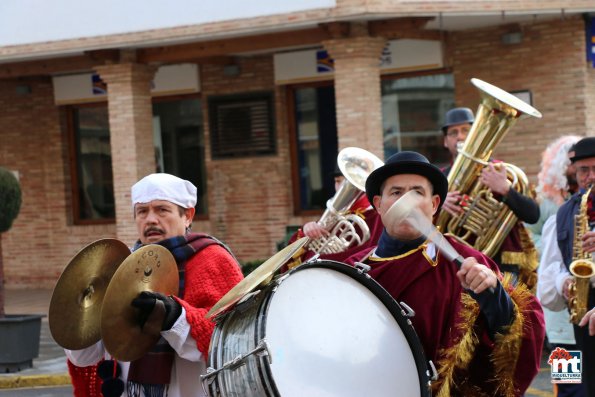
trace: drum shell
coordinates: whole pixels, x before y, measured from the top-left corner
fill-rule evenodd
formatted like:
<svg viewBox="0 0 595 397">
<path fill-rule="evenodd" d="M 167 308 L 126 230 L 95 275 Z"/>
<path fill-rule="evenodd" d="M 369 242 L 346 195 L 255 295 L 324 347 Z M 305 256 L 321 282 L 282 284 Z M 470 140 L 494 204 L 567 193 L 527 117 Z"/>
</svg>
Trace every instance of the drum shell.
<svg viewBox="0 0 595 397">
<path fill-rule="evenodd" d="M 252 355 L 246 358 L 242 365 L 221 371 L 208 387 L 209 396 L 241 396 L 362 395 L 386 396 L 402 392 L 405 386 L 393 379 L 391 385 L 383 385 L 382 392 L 378 390 L 376 371 L 385 378 L 391 378 L 391 370 L 384 367 L 403 368 L 403 361 L 407 361 L 404 381 L 416 383 L 409 386 L 416 390 L 406 395 L 430 396 L 428 368 L 421 344 L 402 308 L 388 293 L 366 274 L 344 264 L 331 261 L 320 261 L 300 266 L 247 300 L 239 304 L 219 320 L 213 334 L 209 356 L 209 367 L 216 369 L 240 355 L 255 349 L 261 340 L 273 341 L 270 347 L 272 364 L 267 356 Z M 312 372 L 324 372 L 337 365 L 337 374 L 328 371 L 329 384 L 294 386 L 285 377 L 293 376 L 294 371 L 281 371 L 276 368 L 285 356 L 284 351 L 303 342 L 295 343 L 295 330 L 299 325 L 288 323 L 286 329 L 287 333 L 278 338 L 281 328 L 270 323 L 279 322 L 279 309 L 274 306 L 286 301 L 282 295 L 292 287 L 285 289 L 284 284 L 289 285 L 300 276 L 309 278 L 315 285 L 321 275 L 336 280 L 328 284 L 329 295 L 338 289 L 345 289 L 346 297 L 355 292 L 362 293 L 368 305 L 378 306 L 376 317 L 382 317 L 381 321 L 387 323 L 393 340 L 401 339 L 399 347 L 391 347 L 385 341 L 387 329 L 369 330 L 361 323 L 361 330 L 353 330 L 359 323 L 347 318 L 352 308 L 357 312 L 357 302 L 339 300 L 338 310 L 326 307 L 322 301 L 326 296 L 319 299 L 322 315 L 310 306 L 311 312 L 305 313 L 306 329 L 302 337 L 314 345 L 315 354 L 324 350 L 323 344 L 310 328 L 319 322 L 324 324 L 327 316 L 326 330 L 320 328 L 320 333 L 330 332 L 326 340 L 341 358 L 326 360 L 334 355 L 323 352 L 315 359 L 299 364 L 302 354 L 308 358 L 310 346 L 302 346 L 295 364 L 296 378 L 302 371 L 297 368 L 313 366 Z M 314 285 L 311 291 L 302 287 L 294 300 L 300 303 L 286 308 L 289 313 L 299 312 L 301 303 L 308 300 L 312 294 L 321 294 L 321 288 Z M 345 372 L 344 363 L 353 360 L 354 348 L 356 356 L 388 354 L 392 357 L 376 357 L 364 365 L 356 363 Z M 338 389 L 344 387 L 343 383 L 355 382 L 352 395 Z M 346 330 L 333 325 L 337 322 L 346 322 Z M 302 376 L 302 383 L 309 383 L 309 376 Z M 333 339 L 340 339 L 337 345 L 333 346 Z"/>
</svg>

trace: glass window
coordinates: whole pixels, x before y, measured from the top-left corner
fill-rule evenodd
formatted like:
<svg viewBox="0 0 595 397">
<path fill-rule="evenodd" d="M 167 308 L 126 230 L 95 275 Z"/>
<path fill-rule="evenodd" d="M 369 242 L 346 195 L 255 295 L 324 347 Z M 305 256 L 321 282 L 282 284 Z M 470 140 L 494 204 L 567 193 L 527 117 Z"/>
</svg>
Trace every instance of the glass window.
<svg viewBox="0 0 595 397">
<path fill-rule="evenodd" d="M 161 99 L 153 104 L 153 126 L 157 171 L 170 173 L 179 177 L 190 181 L 197 187 L 198 199 L 196 210 L 196 214 L 207 214 L 206 180 L 204 134 L 201 102 L 200 98 L 184 98 L 182 99 Z"/>
<path fill-rule="evenodd" d="M 108 111 L 106 103 L 92 106 L 75 106 L 70 109 L 73 140 L 73 189 L 74 221 L 79 224 L 113 222 L 115 218 L 115 202 L 114 198 Z M 200 98 L 194 97 L 160 99 L 153 106 L 153 135 L 155 147 L 156 172 L 167 172 L 188 180 L 195 184 L 198 190 L 198 202 L 195 210 L 198 216 L 207 214 L 205 157 L 203 122 Z"/>
<path fill-rule="evenodd" d="M 443 135 L 440 128 L 444 121 L 445 113 L 454 106 L 454 80 L 452 74 L 436 74 L 434 75 L 386 79 L 382 81 L 382 106 L 385 159 L 395 153 L 405 150 L 411 150 L 419 152 L 426 156 L 430 161 L 439 166 L 446 166 L 450 160 L 449 153 L 443 146 Z"/>
<path fill-rule="evenodd" d="M 73 109 L 72 114 L 75 154 L 76 162 L 74 179 L 76 187 L 74 196 L 75 221 L 88 220 L 113 220 L 115 215 L 109 127 L 107 110 L 107 106 L 86 106 Z"/>
<path fill-rule="evenodd" d="M 298 211 L 322 209 L 326 207 L 326 201 L 335 194 L 333 174 L 336 165 L 338 141 L 337 136 L 334 91 L 334 86 L 326 86 L 295 88 L 293 92 L 295 127 L 298 188 L 296 194 L 295 207 Z"/>
</svg>

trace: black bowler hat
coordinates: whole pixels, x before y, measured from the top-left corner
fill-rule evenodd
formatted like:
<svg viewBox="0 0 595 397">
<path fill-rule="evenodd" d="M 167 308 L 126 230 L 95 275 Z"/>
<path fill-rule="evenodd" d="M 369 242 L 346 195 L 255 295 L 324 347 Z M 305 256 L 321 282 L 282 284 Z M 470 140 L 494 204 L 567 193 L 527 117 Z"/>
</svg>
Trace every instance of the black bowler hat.
<svg viewBox="0 0 595 397">
<path fill-rule="evenodd" d="M 336 164 L 334 169 L 333 172 L 329 173 L 332 177 L 336 177 L 343 176 L 343 174 L 340 169 L 338 165 L 339 164 Z"/>
<path fill-rule="evenodd" d="M 403 151 L 393 155 L 386 161 L 384 165 L 373 171 L 368 177 L 366 181 L 366 194 L 370 203 L 373 205 L 373 197 L 377 195 L 381 195 L 381 186 L 385 180 L 394 175 L 401 174 L 414 174 L 423 176 L 428 178 L 434 189 L 434 194 L 438 194 L 440 198 L 438 209 L 442 206 L 448 191 L 448 181 L 446 177 L 439 168 L 430 163 L 426 157 L 416 152 L 408 151 Z"/>
<path fill-rule="evenodd" d="M 445 135 L 449 126 L 468 123 L 473 125 L 474 119 L 473 113 L 470 108 L 458 107 L 460 108 L 455 108 L 448 111 L 445 116 L 445 122 L 441 129 Z"/>
<path fill-rule="evenodd" d="M 581 160 L 587 158 L 595 157 L 595 137 L 586 137 L 578 141 L 574 146 L 574 156 L 570 159 L 572 163 L 576 162 L 577 160 Z"/>
</svg>

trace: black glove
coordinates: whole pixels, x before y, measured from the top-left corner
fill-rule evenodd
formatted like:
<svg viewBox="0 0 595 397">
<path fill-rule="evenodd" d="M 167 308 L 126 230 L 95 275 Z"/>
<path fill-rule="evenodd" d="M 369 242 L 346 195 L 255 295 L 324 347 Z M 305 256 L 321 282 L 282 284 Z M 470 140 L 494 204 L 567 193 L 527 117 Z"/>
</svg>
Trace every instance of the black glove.
<svg viewBox="0 0 595 397">
<path fill-rule="evenodd" d="M 147 291 L 143 291 L 134 299 L 132 301 L 131 305 L 138 309 L 137 317 L 140 327 L 144 328 L 145 324 L 152 314 L 155 315 L 157 310 L 164 310 L 159 308 L 159 306 L 164 307 L 165 311 L 161 325 L 161 330 L 169 330 L 181 314 L 182 312 L 182 308 L 180 304 L 171 297 L 166 296 L 160 293 Z"/>
</svg>

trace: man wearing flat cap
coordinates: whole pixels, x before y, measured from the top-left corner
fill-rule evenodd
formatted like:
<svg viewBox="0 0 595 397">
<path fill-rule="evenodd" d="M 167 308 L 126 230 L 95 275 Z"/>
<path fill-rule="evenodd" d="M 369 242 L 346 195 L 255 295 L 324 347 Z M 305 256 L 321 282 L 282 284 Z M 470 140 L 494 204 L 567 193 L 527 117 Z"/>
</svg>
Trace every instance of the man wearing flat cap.
<svg viewBox="0 0 595 397">
<path fill-rule="evenodd" d="M 199 374 L 205 373 L 209 344 L 215 323 L 205 317 L 213 305 L 243 278 L 239 265 L 229 249 L 218 240 L 205 234 L 191 233 L 190 228 L 194 216 L 197 199 L 197 189 L 192 183 L 169 174 L 159 173 L 146 176 L 134 185 L 131 192 L 133 214 L 139 238 L 132 251 L 149 244 L 159 244 L 168 249 L 176 260 L 180 280 L 178 292 L 175 296 L 166 296 L 160 293 L 143 291 L 130 304 L 135 308 L 138 323 L 142 328 L 157 318 L 161 331 L 161 338 L 154 348 L 139 359 L 129 363 L 103 359 L 109 359 L 101 341 L 87 349 L 66 352 L 74 388 L 75 395 L 89 395 L 84 391 L 94 389 L 88 384 L 108 375 L 109 379 L 103 379 L 102 392 L 104 396 L 167 396 L 171 397 L 204 396 Z M 99 364 L 98 373 L 81 380 L 80 368 Z M 77 386 L 81 394 L 77 394 Z"/>
<path fill-rule="evenodd" d="M 570 296 L 569 291 L 575 280 L 568 268 L 574 259 L 574 251 L 581 251 L 592 256 L 595 251 L 595 188 L 595 137 L 587 137 L 581 139 L 575 144 L 571 162 L 574 166 L 579 191 L 560 207 L 555 217 L 551 217 L 544 226 L 542 237 L 543 251 L 542 256 L 538 294 L 539 299 L 544 306 L 554 311 L 567 310 Z M 594 314 L 594 310 L 589 310 L 582 321 L 574 325 L 574 332 L 577 347 L 582 351 L 582 380 L 585 396 L 595 396 L 595 335 L 589 334 L 589 327 L 590 317 Z M 587 310 L 595 308 L 595 276 L 591 276 L 588 285 Z M 582 222 L 587 222 L 587 231 L 581 235 L 575 236 L 575 219 L 577 215 Z"/>
<path fill-rule="evenodd" d="M 384 229 L 377 246 L 357 253 L 348 259 L 348 263 L 362 262 L 370 266 L 368 274 L 389 292 L 397 302 L 404 302 L 416 312 L 411 320 L 423 346 L 426 358 L 435 364 L 439 379 L 432 384 L 433 395 L 514 396 L 522 395 L 538 371 L 544 334 L 542 313 L 538 301 L 523 287 L 514 288 L 503 282 L 496 264 L 488 257 L 448 236 L 446 238 L 464 259 L 460 268 L 441 254 L 433 244 L 407 222 L 396 222 L 387 214 L 392 205 L 407 192 L 414 191 L 418 200 L 418 210 L 430 223 L 445 197 L 449 186 L 443 173 L 419 153 L 404 151 L 391 156 L 384 165 L 371 173 L 366 182 L 366 194 L 381 216 Z"/>
<path fill-rule="evenodd" d="M 515 190 L 508 179 L 506 169 L 497 165 L 500 161 L 492 160 L 483 168 L 480 177 L 481 183 L 487 187 L 493 195 L 495 199 L 503 203 L 511 210 L 518 220 L 505 237 L 501 247 L 492 257 L 502 273 L 511 273 L 515 279 L 519 279 L 532 290 L 535 286 L 537 279 L 536 271 L 538 264 L 537 252 L 524 223 L 533 224 L 539 220 L 540 212 L 539 206 L 534 199 Z M 474 120 L 473 112 L 468 108 L 459 107 L 449 110 L 446 114 L 442 131 L 444 135 L 444 147 L 447 148 L 454 162 L 472 127 Z M 443 204 L 443 210 L 454 216 L 459 216 L 465 212 L 463 207 L 467 200 L 466 192 L 454 190 L 448 192 Z M 447 176 L 451 170 L 452 164 L 441 171 Z"/>
</svg>

